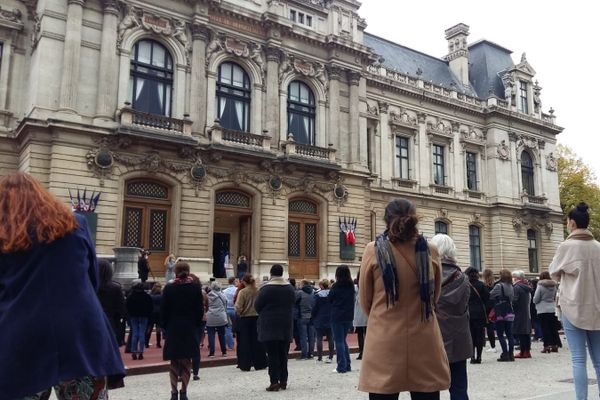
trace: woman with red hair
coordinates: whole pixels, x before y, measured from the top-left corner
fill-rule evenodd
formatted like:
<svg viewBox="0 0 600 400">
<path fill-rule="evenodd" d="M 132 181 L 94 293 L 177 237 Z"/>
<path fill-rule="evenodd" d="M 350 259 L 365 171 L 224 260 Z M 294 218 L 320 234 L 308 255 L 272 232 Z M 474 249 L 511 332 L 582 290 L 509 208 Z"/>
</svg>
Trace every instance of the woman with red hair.
<svg viewBox="0 0 600 400">
<path fill-rule="evenodd" d="M 0 342 L 4 345 L 0 355 L 0 400 L 15 399 L 47 399 L 53 386 L 58 400 L 94 400 L 107 398 L 108 378 L 118 380 L 124 376 L 124 368 L 110 324 L 96 295 L 99 282 L 96 254 L 85 219 L 75 214 L 30 176 L 23 173 L 14 173 L 0 179 Z"/>
</svg>

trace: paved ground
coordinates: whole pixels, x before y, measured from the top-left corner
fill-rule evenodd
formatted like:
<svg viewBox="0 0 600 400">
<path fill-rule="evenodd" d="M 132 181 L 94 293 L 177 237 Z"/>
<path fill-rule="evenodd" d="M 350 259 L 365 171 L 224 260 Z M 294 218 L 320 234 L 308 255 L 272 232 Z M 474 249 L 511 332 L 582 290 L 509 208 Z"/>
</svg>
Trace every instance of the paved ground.
<svg viewBox="0 0 600 400">
<path fill-rule="evenodd" d="M 201 371 L 201 380 L 190 384 L 189 393 L 190 400 L 211 399 L 243 399 L 247 400 L 275 398 L 279 400 L 320 399 L 328 400 L 345 399 L 366 400 L 368 396 L 356 390 L 359 372 L 355 371 L 347 374 L 336 374 L 332 372 L 333 364 L 317 364 L 313 361 L 300 361 L 290 360 L 289 366 L 290 372 L 289 388 L 286 392 L 268 393 L 263 390 L 268 384 L 267 372 L 263 371 L 242 373 L 233 366 L 206 368 Z M 559 381 L 571 378 L 570 356 L 567 349 L 563 348 L 559 354 L 540 354 L 540 344 L 534 343 L 533 358 L 528 360 L 518 360 L 514 363 L 499 363 L 495 361 L 497 354 L 485 353 L 483 363 L 479 365 L 469 365 L 470 395 L 471 400 L 499 400 L 503 399 L 520 400 L 570 400 L 575 398 L 572 384 Z M 111 400 L 169 399 L 168 375 L 163 373 L 127 377 L 126 388 L 111 392 Z M 598 397 L 597 386 L 590 386 L 590 399 Z M 353 369 L 358 370 L 362 367 L 359 361 L 353 361 Z M 442 399 L 449 400 L 448 394 L 443 392 Z M 590 368 L 589 377 L 596 378 Z M 402 400 L 408 399 L 408 395 L 401 395 Z"/>
</svg>

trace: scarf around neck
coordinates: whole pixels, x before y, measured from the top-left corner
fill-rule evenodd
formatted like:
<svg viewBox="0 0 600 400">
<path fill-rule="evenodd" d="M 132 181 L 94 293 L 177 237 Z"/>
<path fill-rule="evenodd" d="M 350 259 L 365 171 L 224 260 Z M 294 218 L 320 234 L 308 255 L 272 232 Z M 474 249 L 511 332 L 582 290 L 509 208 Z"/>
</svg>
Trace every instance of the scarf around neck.
<svg viewBox="0 0 600 400">
<path fill-rule="evenodd" d="M 433 265 L 431 261 L 431 255 L 427 241 L 423 235 L 418 235 L 415 247 L 415 253 L 419 291 L 421 302 L 421 317 L 422 321 L 428 321 L 433 312 L 433 300 L 435 287 Z M 392 247 L 393 245 L 389 240 L 387 230 L 382 234 L 378 235 L 375 241 L 375 247 L 377 262 L 382 272 L 382 277 L 386 294 L 386 303 L 387 307 L 394 306 L 399 297 L 399 279 Z"/>
</svg>

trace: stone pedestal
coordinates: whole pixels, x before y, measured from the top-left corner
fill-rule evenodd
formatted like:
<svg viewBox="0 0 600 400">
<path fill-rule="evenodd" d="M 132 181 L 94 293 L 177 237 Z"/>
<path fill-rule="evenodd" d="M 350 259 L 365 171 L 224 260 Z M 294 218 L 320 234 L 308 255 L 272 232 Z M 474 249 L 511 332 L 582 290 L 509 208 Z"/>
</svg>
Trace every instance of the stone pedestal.
<svg viewBox="0 0 600 400">
<path fill-rule="evenodd" d="M 138 278 L 138 274 L 137 270 L 138 266 L 138 261 L 140 253 L 140 249 L 136 247 L 114 247 L 113 251 L 115 255 L 115 267 L 114 280 L 120 283 L 125 288 L 130 287 L 132 280 Z"/>
</svg>

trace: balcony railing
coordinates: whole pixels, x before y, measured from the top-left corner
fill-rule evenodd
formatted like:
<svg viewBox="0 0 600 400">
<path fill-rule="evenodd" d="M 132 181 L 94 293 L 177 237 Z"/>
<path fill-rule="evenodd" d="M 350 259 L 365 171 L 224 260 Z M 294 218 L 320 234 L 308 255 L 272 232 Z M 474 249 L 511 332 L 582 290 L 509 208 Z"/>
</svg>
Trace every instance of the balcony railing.
<svg viewBox="0 0 600 400">
<path fill-rule="evenodd" d="M 167 133 L 191 136 L 192 132 L 192 121 L 187 119 L 178 119 L 160 115 L 147 113 L 135 110 L 128 105 L 121 110 L 121 124 L 146 128 Z"/>
<path fill-rule="evenodd" d="M 327 148 L 303 144 L 295 142 L 291 136 L 290 136 L 284 146 L 286 156 L 293 156 L 321 161 L 326 161 L 332 163 L 336 163 L 335 156 L 336 151 L 331 144 L 328 148 Z"/>
<path fill-rule="evenodd" d="M 525 192 L 523 192 L 521 196 L 522 200 L 524 203 L 528 203 L 534 205 L 542 205 L 542 206 L 546 205 L 548 199 L 544 196 L 540 196 L 530 195 Z"/>
<path fill-rule="evenodd" d="M 236 147 L 265 151 L 270 151 L 271 141 L 271 137 L 265 134 L 263 135 L 258 135 L 250 133 L 226 129 L 222 128 L 216 120 L 215 123 L 209 132 L 210 132 L 211 141 L 213 144 L 232 145 Z"/>
</svg>

